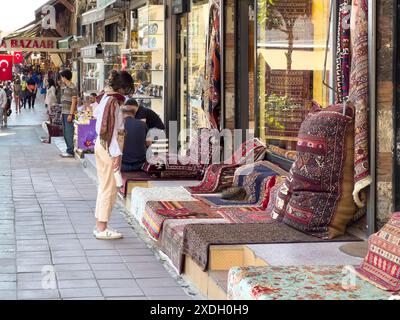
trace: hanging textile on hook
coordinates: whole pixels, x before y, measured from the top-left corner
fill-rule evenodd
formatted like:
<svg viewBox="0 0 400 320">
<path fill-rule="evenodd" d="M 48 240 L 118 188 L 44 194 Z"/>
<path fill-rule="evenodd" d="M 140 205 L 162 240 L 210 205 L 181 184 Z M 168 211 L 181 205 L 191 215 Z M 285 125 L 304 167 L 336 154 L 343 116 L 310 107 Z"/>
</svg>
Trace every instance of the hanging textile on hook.
<svg viewBox="0 0 400 320">
<path fill-rule="evenodd" d="M 350 83 L 349 100 L 354 104 L 355 110 L 355 177 L 354 181 L 355 185 L 353 193 L 354 200 L 359 207 L 364 207 L 366 203 L 362 191 L 371 184 L 372 180 L 370 173 L 369 158 L 369 129 L 368 86 L 368 69 L 369 65 L 368 60 L 368 0 L 353 0 L 351 16 L 351 64 Z"/>
<path fill-rule="evenodd" d="M 221 46 L 220 39 L 221 41 L 220 28 L 220 7 L 217 2 L 213 0 L 210 5 L 208 35 L 205 72 L 205 86 L 203 90 L 203 108 L 208 114 L 210 119 L 211 127 L 218 129 L 220 128 L 221 98 Z"/>
<path fill-rule="evenodd" d="M 350 28 L 351 6 L 351 0 L 340 0 L 339 6 L 338 21 L 337 48 L 336 71 L 336 103 L 341 103 L 345 102 L 348 98 L 349 92 L 350 70 L 350 64 L 351 60 L 350 51 Z"/>
</svg>

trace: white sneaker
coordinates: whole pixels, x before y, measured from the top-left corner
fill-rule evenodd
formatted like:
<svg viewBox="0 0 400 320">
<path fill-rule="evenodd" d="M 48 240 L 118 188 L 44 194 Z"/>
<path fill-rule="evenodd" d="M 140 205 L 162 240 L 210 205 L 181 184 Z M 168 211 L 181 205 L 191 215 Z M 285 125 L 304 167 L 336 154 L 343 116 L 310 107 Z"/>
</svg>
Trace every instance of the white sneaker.
<svg viewBox="0 0 400 320">
<path fill-rule="evenodd" d="M 60 156 L 63 158 L 73 158 L 74 156 L 66 152 L 65 153 L 61 153 Z"/>
<path fill-rule="evenodd" d="M 108 229 L 107 229 L 102 232 L 98 231 L 97 232 L 95 236 L 97 240 L 115 240 L 120 239 L 123 237 L 122 234 L 116 231 Z"/>
<path fill-rule="evenodd" d="M 93 235 L 96 237 L 99 232 L 96 226 L 93 230 Z"/>
</svg>

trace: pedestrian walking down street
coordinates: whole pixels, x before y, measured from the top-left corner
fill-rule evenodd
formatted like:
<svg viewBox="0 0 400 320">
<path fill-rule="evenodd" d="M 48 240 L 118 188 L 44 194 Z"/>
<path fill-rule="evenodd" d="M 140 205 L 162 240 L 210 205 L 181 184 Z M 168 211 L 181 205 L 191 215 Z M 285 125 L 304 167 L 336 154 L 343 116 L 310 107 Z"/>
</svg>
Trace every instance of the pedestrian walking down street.
<svg viewBox="0 0 400 320">
<path fill-rule="evenodd" d="M 5 87 L 1 82 L 0 84 L 0 127 L 2 128 L 6 128 L 7 126 L 7 120 L 8 114 L 7 116 L 8 106 L 8 99 Z"/>
<path fill-rule="evenodd" d="M 22 106 L 25 110 L 26 109 L 26 105 L 28 97 L 27 94 L 28 93 L 27 88 L 26 76 L 22 76 L 21 85 L 21 92 Z"/>
<path fill-rule="evenodd" d="M 21 109 L 21 82 L 19 78 L 20 77 L 17 77 L 14 82 L 13 87 L 13 93 L 15 105 L 16 111 L 16 113 L 20 113 Z"/>
<path fill-rule="evenodd" d="M 122 238 L 122 234 L 114 230 L 108 228 L 108 223 L 110 219 L 112 210 L 117 200 L 117 182 L 115 177 L 115 173 L 120 171 L 121 167 L 125 133 L 123 115 L 120 108 L 125 101 L 125 97 L 132 89 L 134 84 L 132 76 L 127 71 L 112 71 L 109 81 L 110 90 L 105 92 L 97 109 L 97 116 L 96 131 L 99 137 L 96 142 L 95 149 L 96 164 L 99 186 L 96 207 L 96 226 L 93 232 L 94 236 L 100 240 L 112 240 Z"/>
<path fill-rule="evenodd" d="M 63 85 L 62 90 L 61 100 L 62 108 L 62 121 L 63 125 L 64 137 L 67 147 L 66 152 L 60 155 L 65 158 L 74 157 L 74 126 L 73 122 L 77 108 L 78 96 L 78 91 L 76 87 L 72 82 L 72 73 L 68 68 L 60 73 L 61 79 Z"/>
<path fill-rule="evenodd" d="M 36 98 L 37 94 L 38 86 L 33 76 L 30 76 L 28 80 L 27 81 L 27 99 L 26 97 L 29 107 L 29 109 L 34 109 L 35 105 Z"/>
</svg>

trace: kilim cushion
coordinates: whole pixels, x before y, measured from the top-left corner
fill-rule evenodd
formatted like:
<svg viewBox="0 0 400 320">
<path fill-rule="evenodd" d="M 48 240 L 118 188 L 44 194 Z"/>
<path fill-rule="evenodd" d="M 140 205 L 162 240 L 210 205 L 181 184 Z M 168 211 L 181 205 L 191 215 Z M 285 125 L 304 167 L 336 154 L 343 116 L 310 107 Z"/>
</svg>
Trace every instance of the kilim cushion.
<svg viewBox="0 0 400 320">
<path fill-rule="evenodd" d="M 396 292 L 400 291 L 400 213 L 398 212 L 393 214 L 388 223 L 379 231 L 369 238 L 369 249 L 366 257 L 360 267 L 356 268 L 358 275 L 381 289 Z"/>
<path fill-rule="evenodd" d="M 277 176 L 273 176 L 269 178 L 265 186 L 265 189 L 264 198 L 262 201 L 261 205 L 262 209 L 266 209 L 270 200 L 272 188 L 275 186 L 277 180 Z"/>
<path fill-rule="evenodd" d="M 352 191 L 354 187 L 354 160 L 353 156 L 354 138 L 353 109 L 351 105 L 347 103 L 345 116 L 343 112 L 343 105 L 334 105 L 309 114 L 301 126 L 299 131 L 297 148 L 298 156 L 291 169 L 290 173 L 291 181 L 289 181 L 289 199 L 284 212 L 283 222 L 301 231 L 323 238 L 333 238 L 345 233 L 346 226 L 354 218 L 356 207 L 352 195 Z"/>
<path fill-rule="evenodd" d="M 228 300 L 388 300 L 392 293 L 377 288 L 367 281 L 359 279 L 353 283 L 344 281 L 346 277 L 351 278 L 355 272 L 353 266 L 268 266 L 264 267 L 235 267 L 230 270 L 228 277 Z"/>
<path fill-rule="evenodd" d="M 274 187 L 271 188 L 269 200 L 266 210 L 273 218 L 277 220 L 282 221 L 284 216 L 289 197 L 288 181 L 289 177 L 281 177 L 277 177 L 275 183 Z"/>
<path fill-rule="evenodd" d="M 246 189 L 240 186 L 235 186 L 237 187 L 233 187 L 223 190 L 221 197 L 222 199 L 227 200 L 244 200 L 246 197 Z"/>
</svg>

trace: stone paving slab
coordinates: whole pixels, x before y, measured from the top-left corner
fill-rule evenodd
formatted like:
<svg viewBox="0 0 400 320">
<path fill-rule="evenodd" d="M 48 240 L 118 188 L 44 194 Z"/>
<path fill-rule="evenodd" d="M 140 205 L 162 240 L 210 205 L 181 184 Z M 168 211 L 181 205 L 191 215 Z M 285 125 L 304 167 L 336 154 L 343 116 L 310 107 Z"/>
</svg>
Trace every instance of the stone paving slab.
<svg viewBox="0 0 400 320">
<path fill-rule="evenodd" d="M 121 213 L 123 209 L 118 207 L 114 209 L 110 226 L 124 232 L 124 239 L 110 242 L 93 239 L 94 212 L 97 189 L 95 183 L 85 173 L 79 161 L 59 158 L 59 151 L 55 145 L 42 144 L 38 138 L 43 134 L 40 127 L 31 126 L 45 120 L 45 110 L 39 106 L 35 111 L 25 112 L 11 120 L 9 128 L 3 131 L 10 134 L 0 136 L 0 187 L 3 196 L 0 201 L 0 299 L 43 300 L 61 299 L 70 300 L 105 300 L 136 300 L 161 299 L 165 296 L 175 297 L 180 300 L 191 298 L 163 266 L 146 244 L 140 239 Z M 50 284 L 50 290 L 42 287 Z"/>
</svg>

